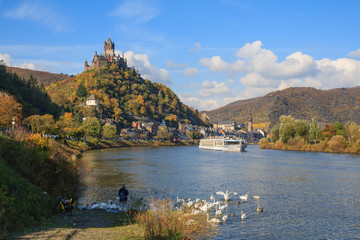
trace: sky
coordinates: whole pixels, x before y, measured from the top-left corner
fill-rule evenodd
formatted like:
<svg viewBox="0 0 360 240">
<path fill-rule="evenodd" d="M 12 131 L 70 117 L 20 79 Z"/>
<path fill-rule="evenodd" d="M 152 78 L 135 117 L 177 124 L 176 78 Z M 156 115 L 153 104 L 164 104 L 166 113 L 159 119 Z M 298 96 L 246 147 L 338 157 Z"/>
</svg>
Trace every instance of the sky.
<svg viewBox="0 0 360 240">
<path fill-rule="evenodd" d="M 7 65 L 57 73 L 76 74 L 83 72 L 85 59 L 91 63 L 95 52 L 104 53 L 103 45 L 109 36 L 114 43 L 117 55 L 124 53 L 129 65 L 137 68 L 143 78 L 164 84 L 171 88 L 184 103 L 199 110 L 210 110 L 218 108 L 234 101 L 263 96 L 273 91 L 280 90 L 290 87 L 313 87 L 317 89 L 327 89 L 360 86 L 360 1 L 356 0 L 270 0 L 181 0 L 110 0 L 106 1 L 66 0 L 59 1 L 35 0 L 0 0 L 0 57 Z"/>
</svg>

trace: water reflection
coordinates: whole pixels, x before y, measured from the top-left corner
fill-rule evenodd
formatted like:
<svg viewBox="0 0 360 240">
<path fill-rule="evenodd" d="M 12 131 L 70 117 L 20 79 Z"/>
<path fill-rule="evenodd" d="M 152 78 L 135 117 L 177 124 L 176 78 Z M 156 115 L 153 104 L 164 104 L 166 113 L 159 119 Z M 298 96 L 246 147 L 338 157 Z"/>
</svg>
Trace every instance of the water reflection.
<svg viewBox="0 0 360 240">
<path fill-rule="evenodd" d="M 229 214 L 235 214 L 226 223 L 219 226 L 220 235 L 218 239 L 325 239 L 329 238 L 340 239 L 348 239 L 360 237 L 360 210 L 359 206 L 360 184 L 360 157 L 352 155 L 262 150 L 250 145 L 247 152 L 241 153 L 219 152 L 200 150 L 196 147 L 146 148 L 125 148 L 91 151 L 85 153 L 85 157 L 94 170 L 86 179 L 88 187 L 80 201 L 84 203 L 88 203 L 112 200 L 117 196 L 117 192 L 122 183 L 125 183 L 130 192 L 131 196 L 141 197 L 151 193 L 171 192 L 173 197 L 177 196 L 194 199 L 198 198 L 210 200 L 210 195 L 218 191 L 235 191 L 242 195 L 249 194 L 249 203 L 235 205 L 235 198 L 230 202 L 227 210 Z M 256 211 L 258 202 L 264 207 L 264 212 L 259 214 Z M 240 215 L 241 210 L 247 214 L 247 219 L 241 222 Z M 252 199 L 253 194 L 261 196 L 260 200 Z M 221 197 L 216 195 L 217 201 Z"/>
</svg>

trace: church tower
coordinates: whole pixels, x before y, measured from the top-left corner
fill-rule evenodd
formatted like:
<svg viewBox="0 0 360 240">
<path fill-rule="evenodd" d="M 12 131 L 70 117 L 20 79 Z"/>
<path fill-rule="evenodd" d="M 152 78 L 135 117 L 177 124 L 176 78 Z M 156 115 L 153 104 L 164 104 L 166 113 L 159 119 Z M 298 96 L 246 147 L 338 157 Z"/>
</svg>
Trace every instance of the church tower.
<svg viewBox="0 0 360 240">
<path fill-rule="evenodd" d="M 104 50 L 105 56 L 109 56 L 108 55 L 112 56 L 114 55 L 114 51 L 115 47 L 114 42 L 111 41 L 110 36 L 105 43 L 104 41 Z"/>
<path fill-rule="evenodd" d="M 252 113 L 251 110 L 248 118 L 248 132 L 253 132 L 253 120 Z"/>
</svg>

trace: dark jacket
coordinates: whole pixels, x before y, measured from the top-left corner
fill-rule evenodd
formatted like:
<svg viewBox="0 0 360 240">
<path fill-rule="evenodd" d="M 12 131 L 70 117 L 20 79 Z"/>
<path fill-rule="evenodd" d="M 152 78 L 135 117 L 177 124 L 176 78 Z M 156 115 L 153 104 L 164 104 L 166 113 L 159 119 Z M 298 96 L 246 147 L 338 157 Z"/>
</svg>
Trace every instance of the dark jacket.
<svg viewBox="0 0 360 240">
<path fill-rule="evenodd" d="M 124 187 L 122 187 L 119 191 L 119 195 L 120 201 L 127 201 L 127 197 L 129 194 L 128 190 Z"/>
</svg>

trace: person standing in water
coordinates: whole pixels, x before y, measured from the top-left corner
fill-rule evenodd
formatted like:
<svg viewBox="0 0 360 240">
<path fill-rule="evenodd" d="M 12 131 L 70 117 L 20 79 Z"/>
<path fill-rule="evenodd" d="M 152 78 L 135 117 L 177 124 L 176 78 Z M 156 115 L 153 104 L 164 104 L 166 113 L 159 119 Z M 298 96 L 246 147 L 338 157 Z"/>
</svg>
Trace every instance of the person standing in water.
<svg viewBox="0 0 360 240">
<path fill-rule="evenodd" d="M 119 190 L 118 196 L 119 194 L 119 199 L 121 210 L 125 210 L 127 207 L 127 197 L 129 194 L 128 190 L 125 188 L 125 184 L 123 184 L 121 188 Z"/>
</svg>

